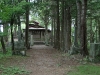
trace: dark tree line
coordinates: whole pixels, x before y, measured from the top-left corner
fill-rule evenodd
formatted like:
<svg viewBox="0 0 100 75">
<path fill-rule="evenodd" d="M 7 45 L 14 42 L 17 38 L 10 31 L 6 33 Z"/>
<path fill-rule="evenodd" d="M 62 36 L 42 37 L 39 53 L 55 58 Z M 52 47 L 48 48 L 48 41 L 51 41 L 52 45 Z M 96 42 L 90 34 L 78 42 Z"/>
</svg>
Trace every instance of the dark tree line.
<svg viewBox="0 0 100 75">
<path fill-rule="evenodd" d="M 22 15 L 24 17 L 26 25 L 25 38 L 25 45 L 28 50 L 29 46 L 29 38 L 28 40 L 29 32 L 28 28 L 29 26 L 29 11 L 31 11 L 39 16 L 44 23 L 46 29 L 45 32 L 45 42 L 47 46 L 50 43 L 55 48 L 64 52 L 67 52 L 72 54 L 79 53 L 83 55 L 84 56 L 89 55 L 89 44 L 92 43 L 96 42 L 100 42 L 100 30 L 99 21 L 100 23 L 99 15 L 100 7 L 99 5 L 100 1 L 92 0 L 72 0 L 68 1 L 64 0 L 36 0 L 32 2 L 28 1 L 30 0 L 23 1 L 25 0 L 18 0 L 14 1 L 10 0 L 6 1 L 7 0 L 1 0 L 0 6 L 0 10 L 3 12 L 0 12 L 0 20 L 2 20 L 2 23 L 6 24 L 10 24 L 11 30 L 11 38 L 12 48 L 12 52 L 14 52 L 14 47 L 13 30 L 14 24 L 18 23 L 17 24 L 18 26 L 19 36 L 18 40 L 20 41 L 22 40 L 21 35 L 21 22 L 20 20 Z M 51 29 L 52 29 L 50 41 L 48 39 L 48 34 L 47 30 L 49 25 L 51 25 Z M 4 52 L 6 52 L 4 46 L 3 47 Z M 3 45 L 3 41 L 1 41 L 2 44 Z M 4 13 L 7 12 L 9 13 Z M 6 14 L 6 19 L 5 17 Z M 3 39 L 2 37 L 1 40 Z M 30 6 L 31 4 L 31 8 Z M 14 8 L 11 8 L 12 7 Z M 4 15 L 1 15 L 2 14 Z"/>
</svg>

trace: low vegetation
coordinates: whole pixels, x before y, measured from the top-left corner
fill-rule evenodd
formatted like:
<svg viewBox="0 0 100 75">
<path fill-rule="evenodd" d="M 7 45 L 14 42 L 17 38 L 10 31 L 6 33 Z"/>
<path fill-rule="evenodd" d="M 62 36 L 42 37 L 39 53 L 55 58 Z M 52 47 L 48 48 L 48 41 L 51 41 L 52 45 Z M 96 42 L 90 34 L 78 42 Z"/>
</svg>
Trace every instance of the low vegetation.
<svg viewBox="0 0 100 75">
<path fill-rule="evenodd" d="M 69 72 L 67 75 L 100 75 L 100 66 L 94 65 L 90 64 L 92 65 L 89 64 L 87 65 L 81 65 L 75 68 L 75 70 Z"/>
<path fill-rule="evenodd" d="M 1 65 L 0 68 L 0 75 L 27 75 L 31 74 L 27 71 L 23 69 L 21 69 L 17 67 L 12 66 L 8 67 L 5 67 Z"/>
<path fill-rule="evenodd" d="M 11 49 L 7 49 L 7 53 L 5 54 L 2 53 L 2 51 L 0 52 L 0 60 L 1 62 L 0 62 L 0 75 L 29 75 L 31 73 L 23 69 L 22 67 L 16 67 L 16 66 L 7 66 L 7 65 L 3 65 L 7 63 L 11 63 L 10 61 L 8 61 L 9 58 L 13 58 L 14 57 L 16 59 L 16 58 L 21 58 L 20 56 L 17 57 L 17 56 L 12 56 L 12 54 L 11 54 Z M 19 61 L 21 60 L 19 59 Z M 22 57 L 23 58 L 23 57 Z"/>
</svg>

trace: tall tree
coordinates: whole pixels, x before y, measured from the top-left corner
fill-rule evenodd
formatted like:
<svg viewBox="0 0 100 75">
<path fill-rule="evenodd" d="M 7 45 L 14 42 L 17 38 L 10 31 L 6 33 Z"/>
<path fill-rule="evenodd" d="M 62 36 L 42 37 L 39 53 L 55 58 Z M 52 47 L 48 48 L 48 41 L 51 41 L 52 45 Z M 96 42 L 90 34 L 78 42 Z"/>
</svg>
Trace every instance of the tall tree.
<svg viewBox="0 0 100 75">
<path fill-rule="evenodd" d="M 56 34 L 57 44 L 57 49 L 60 49 L 60 20 L 59 13 L 60 15 L 59 8 L 59 0 L 55 1 L 57 2 L 57 8 L 56 6 L 57 12 L 57 30 Z"/>
<path fill-rule="evenodd" d="M 69 6 L 67 9 L 67 35 L 66 40 L 67 38 L 67 45 L 66 43 L 67 49 L 67 51 L 70 50 L 71 44 L 71 10 Z"/>
<path fill-rule="evenodd" d="M 29 6 L 26 6 L 26 26 L 25 30 L 26 28 L 25 35 L 25 43 L 27 50 L 29 47 L 29 38 L 28 40 L 29 34 Z M 26 2 L 29 2 L 29 0 L 26 0 Z"/>
<path fill-rule="evenodd" d="M 87 32 L 86 23 L 86 19 L 87 7 L 87 0 L 82 0 L 82 6 L 81 19 L 81 35 L 82 33 L 81 38 L 81 42 L 82 40 L 81 44 L 82 50 L 82 54 L 85 55 L 83 56 L 88 55 L 87 44 Z"/>
<path fill-rule="evenodd" d="M 64 13 L 65 9 L 65 1 L 64 0 L 60 3 L 62 4 L 61 9 L 62 9 L 61 12 L 61 45 L 60 45 L 62 50 L 64 50 L 64 21 L 65 11 Z"/>
</svg>

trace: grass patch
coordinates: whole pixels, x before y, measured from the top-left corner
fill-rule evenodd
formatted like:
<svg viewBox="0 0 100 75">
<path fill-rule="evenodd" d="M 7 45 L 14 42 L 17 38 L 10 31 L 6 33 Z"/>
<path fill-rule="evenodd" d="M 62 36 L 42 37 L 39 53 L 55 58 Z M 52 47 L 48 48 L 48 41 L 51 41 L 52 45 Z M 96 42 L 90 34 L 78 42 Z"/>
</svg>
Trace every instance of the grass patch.
<svg viewBox="0 0 100 75">
<path fill-rule="evenodd" d="M 11 50 L 8 50 L 6 54 L 2 54 L 4 53 L 0 52 L 0 59 L 5 58 L 12 56 L 12 54 Z"/>
<path fill-rule="evenodd" d="M 75 70 L 68 73 L 67 75 L 100 75 L 100 66 L 94 65 L 81 65 L 77 67 L 76 68 Z"/>
<path fill-rule="evenodd" d="M 23 69 L 21 69 L 18 67 L 13 67 L 15 66 L 8 67 L 0 66 L 0 75 L 29 75 L 31 73 Z"/>
<path fill-rule="evenodd" d="M 11 49 L 8 49 L 6 54 L 2 54 L 4 53 L 0 52 L 0 65 L 8 65 L 9 67 L 10 64 L 13 65 L 10 63 L 14 62 L 18 63 L 19 62 L 28 58 L 28 56 L 24 56 L 16 55 L 12 55 L 12 53 Z M 17 61 L 18 62 L 16 62 L 16 61 Z"/>
</svg>

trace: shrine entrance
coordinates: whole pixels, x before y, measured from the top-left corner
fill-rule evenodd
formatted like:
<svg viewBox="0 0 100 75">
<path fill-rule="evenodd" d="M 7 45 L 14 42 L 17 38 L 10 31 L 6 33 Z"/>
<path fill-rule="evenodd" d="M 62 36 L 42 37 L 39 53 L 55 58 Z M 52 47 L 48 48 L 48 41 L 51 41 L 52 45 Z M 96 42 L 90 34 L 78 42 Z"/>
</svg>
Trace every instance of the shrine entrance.
<svg viewBox="0 0 100 75">
<path fill-rule="evenodd" d="M 38 45 L 45 44 L 45 27 L 39 25 L 39 23 L 35 21 L 32 22 L 34 23 L 29 24 L 29 41 L 31 46 L 35 45 L 33 44 Z M 46 38 L 50 38 L 50 32 L 51 32 L 48 28 L 48 37 Z M 24 29 L 23 29 L 24 31 L 26 30 Z"/>
</svg>

